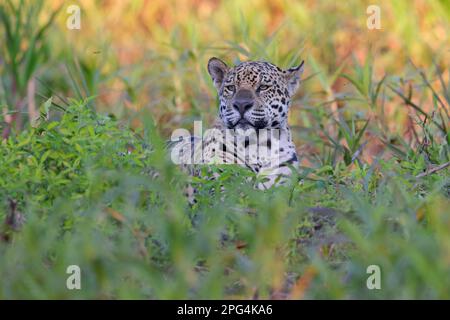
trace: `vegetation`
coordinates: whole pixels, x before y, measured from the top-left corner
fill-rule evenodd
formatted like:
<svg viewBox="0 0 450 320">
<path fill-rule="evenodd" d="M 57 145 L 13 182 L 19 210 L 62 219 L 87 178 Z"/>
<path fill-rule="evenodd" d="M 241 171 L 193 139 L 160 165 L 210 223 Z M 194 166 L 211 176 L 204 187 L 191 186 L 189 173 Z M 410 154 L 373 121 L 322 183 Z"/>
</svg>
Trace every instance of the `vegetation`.
<svg viewBox="0 0 450 320">
<path fill-rule="evenodd" d="M 67 30 L 65 1 L 8 0 L 0 3 L 0 132 L 0 299 L 92 298 L 99 299 L 237 298 L 310 299 L 450 298 L 450 138 L 449 7 L 446 1 L 394 1 L 381 5 L 381 30 L 366 29 L 368 3 L 356 1 L 348 5 L 325 1 L 316 3 L 264 1 L 153 1 L 105 2 L 81 1 L 81 30 Z M 291 108 L 290 123 L 303 162 L 292 186 L 259 191 L 244 181 L 252 175 L 240 167 L 224 166 L 225 173 L 216 182 L 189 178 L 170 161 L 165 146 L 173 128 L 191 128 L 195 119 L 211 123 L 216 114 L 216 95 L 205 67 L 208 57 L 217 56 L 234 63 L 249 59 L 265 59 L 287 68 L 302 58 L 307 62 L 306 76 Z M 82 290 L 67 290 L 67 267 L 80 265 Z M 366 285 L 369 265 L 379 265 L 381 272 L 381 290 L 369 290 Z M 198 202 L 191 207 L 182 191 L 189 181 L 199 189 Z M 226 193 L 210 192 L 223 184 Z"/>
</svg>

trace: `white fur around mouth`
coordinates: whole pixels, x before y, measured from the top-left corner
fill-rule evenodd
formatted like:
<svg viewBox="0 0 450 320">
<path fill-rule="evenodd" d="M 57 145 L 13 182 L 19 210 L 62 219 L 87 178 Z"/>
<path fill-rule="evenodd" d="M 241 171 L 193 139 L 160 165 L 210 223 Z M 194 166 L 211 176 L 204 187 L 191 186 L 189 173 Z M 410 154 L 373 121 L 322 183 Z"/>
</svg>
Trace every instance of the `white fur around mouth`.
<svg viewBox="0 0 450 320">
<path fill-rule="evenodd" d="M 252 128 L 254 127 L 250 122 L 243 118 L 240 119 L 240 120 L 233 125 L 229 127 L 229 129 L 240 128 L 244 128 L 244 129 L 248 128 Z"/>
</svg>

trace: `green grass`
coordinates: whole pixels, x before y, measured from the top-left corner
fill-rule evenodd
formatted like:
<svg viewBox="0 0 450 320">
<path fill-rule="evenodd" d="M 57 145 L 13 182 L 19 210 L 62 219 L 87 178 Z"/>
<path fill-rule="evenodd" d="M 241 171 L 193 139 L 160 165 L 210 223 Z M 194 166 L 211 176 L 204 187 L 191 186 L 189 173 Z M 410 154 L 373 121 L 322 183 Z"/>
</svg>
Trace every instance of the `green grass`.
<svg viewBox="0 0 450 320">
<path fill-rule="evenodd" d="M 158 134 L 153 120 L 148 115 L 141 130 L 133 131 L 110 116 L 102 116 L 88 107 L 86 101 L 74 102 L 62 113 L 52 106 L 48 112 L 60 112 L 57 120 L 47 120 L 44 112 L 38 126 L 3 142 L 0 149 L 0 218 L 23 215 L 26 221 L 16 231 L 11 223 L 3 225 L 0 247 L 1 298 L 250 298 L 255 295 L 261 298 L 281 297 L 292 298 L 448 298 L 450 244 L 449 188 L 448 169 L 417 179 L 421 161 L 381 160 L 374 165 L 356 164 L 351 170 L 341 161 L 338 166 L 311 170 L 292 188 L 281 187 L 265 191 L 254 190 L 245 180 L 240 168 L 228 167 L 219 182 L 193 181 L 199 189 L 198 203 L 191 208 L 183 194 L 183 186 L 189 180 L 168 159 L 163 140 Z M 65 288 L 66 268 L 74 263 L 82 269 L 82 291 L 70 291 Z M 366 287 L 366 268 L 374 263 L 382 269 L 382 290 L 369 291 Z M 305 290 L 294 289 L 296 281 L 305 274 L 313 274 Z M 225 195 L 209 193 L 218 183 L 224 184 Z M 11 201 L 18 202 L 14 209 Z"/>
</svg>

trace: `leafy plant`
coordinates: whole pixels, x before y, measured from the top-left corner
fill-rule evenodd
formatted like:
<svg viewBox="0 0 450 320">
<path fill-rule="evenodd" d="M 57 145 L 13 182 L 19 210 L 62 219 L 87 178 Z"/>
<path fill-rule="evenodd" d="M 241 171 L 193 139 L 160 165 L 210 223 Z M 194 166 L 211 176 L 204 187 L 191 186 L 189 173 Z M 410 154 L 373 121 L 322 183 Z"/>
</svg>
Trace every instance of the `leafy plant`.
<svg viewBox="0 0 450 320">
<path fill-rule="evenodd" d="M 44 0 L 39 0 L 35 1 L 21 0 L 16 1 L 10 0 L 6 0 L 0 4 L 0 21 L 1 31 L 0 38 L 4 44 L 0 49 L 0 54 L 2 58 L 0 61 L 0 67 L 2 71 L 0 79 L 3 93 L 2 100 L 9 107 L 7 113 L 12 115 L 11 119 L 7 122 L 2 137 L 4 138 L 8 137 L 14 121 L 20 132 L 22 125 L 22 115 L 26 96 L 34 94 L 33 89 L 28 89 L 34 75 L 39 66 L 47 60 L 49 55 L 46 36 L 48 30 L 54 21 L 59 11 L 57 10 L 53 11 L 43 24 L 40 20 L 44 11 Z M 29 116 L 34 117 L 34 110 L 29 110 Z M 28 98 L 34 100 L 34 95 Z"/>
</svg>

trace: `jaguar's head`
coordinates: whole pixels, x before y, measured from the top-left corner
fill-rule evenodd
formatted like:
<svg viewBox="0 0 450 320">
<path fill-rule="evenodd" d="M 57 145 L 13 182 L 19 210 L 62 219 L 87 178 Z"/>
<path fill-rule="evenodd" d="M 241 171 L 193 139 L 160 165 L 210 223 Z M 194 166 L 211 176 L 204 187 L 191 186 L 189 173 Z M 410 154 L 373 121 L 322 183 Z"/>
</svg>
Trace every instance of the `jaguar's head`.
<svg viewBox="0 0 450 320">
<path fill-rule="evenodd" d="M 252 127 L 256 129 L 271 128 L 284 128 L 287 124 L 287 115 L 291 99 L 298 87 L 303 70 L 303 61 L 299 66 L 284 70 L 270 63 L 258 61 L 245 62 L 233 67 L 229 67 L 221 60 L 217 58 L 211 58 L 208 63 L 208 70 L 218 91 L 220 103 L 219 117 L 227 128 L 236 128 L 247 129 Z"/>
</svg>

